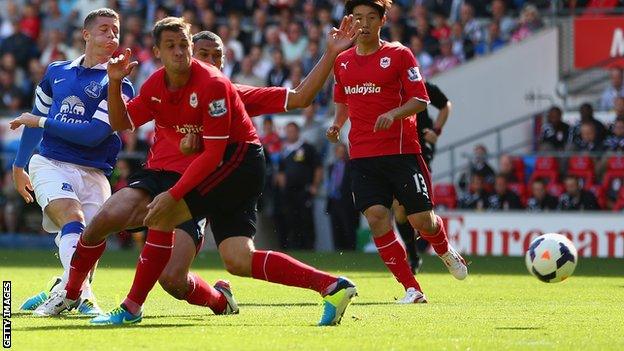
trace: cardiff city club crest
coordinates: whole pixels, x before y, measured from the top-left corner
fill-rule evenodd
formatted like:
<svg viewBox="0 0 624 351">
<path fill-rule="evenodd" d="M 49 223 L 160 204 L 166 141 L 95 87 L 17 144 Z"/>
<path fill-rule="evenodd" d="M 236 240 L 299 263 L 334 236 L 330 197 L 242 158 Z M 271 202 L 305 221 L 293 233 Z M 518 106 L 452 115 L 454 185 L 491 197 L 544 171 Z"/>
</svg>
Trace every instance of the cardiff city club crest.
<svg viewBox="0 0 624 351">
<path fill-rule="evenodd" d="M 380 66 L 383 68 L 388 68 L 390 66 L 391 60 L 389 57 L 382 57 L 380 60 Z"/>
<path fill-rule="evenodd" d="M 189 103 L 191 107 L 196 108 L 198 105 L 198 98 L 196 93 L 194 91 L 190 96 L 190 98 Z"/>
</svg>

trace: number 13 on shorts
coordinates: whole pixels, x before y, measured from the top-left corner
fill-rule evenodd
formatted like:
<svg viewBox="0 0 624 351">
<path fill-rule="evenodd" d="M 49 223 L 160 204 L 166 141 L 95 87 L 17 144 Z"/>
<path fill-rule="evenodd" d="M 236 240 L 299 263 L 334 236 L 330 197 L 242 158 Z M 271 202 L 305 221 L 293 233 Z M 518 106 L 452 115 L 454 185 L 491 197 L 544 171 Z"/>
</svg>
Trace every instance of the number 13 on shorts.
<svg viewBox="0 0 624 351">
<path fill-rule="evenodd" d="M 422 174 L 421 173 L 417 173 L 413 175 L 413 176 L 415 183 L 417 192 L 422 194 L 429 199 L 428 189 L 424 178 Z"/>
</svg>

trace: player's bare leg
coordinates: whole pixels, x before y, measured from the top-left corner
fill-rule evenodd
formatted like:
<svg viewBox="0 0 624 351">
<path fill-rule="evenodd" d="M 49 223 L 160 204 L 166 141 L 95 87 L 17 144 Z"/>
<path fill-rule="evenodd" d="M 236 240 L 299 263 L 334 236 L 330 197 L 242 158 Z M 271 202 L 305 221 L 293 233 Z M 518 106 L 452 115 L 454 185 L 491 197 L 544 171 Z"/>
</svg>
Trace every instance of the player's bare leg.
<svg viewBox="0 0 624 351">
<path fill-rule="evenodd" d="M 165 267 L 159 278 L 159 283 L 163 289 L 176 299 L 181 300 L 185 300 L 191 304 L 208 307 L 216 314 L 229 314 L 238 313 L 238 307 L 231 293 L 228 281 L 218 280 L 214 288 L 203 280 L 196 274 L 189 271 L 194 260 L 198 249 L 190 235 L 181 229 L 176 229 L 172 257 Z"/>
<path fill-rule="evenodd" d="M 396 301 L 399 303 L 426 303 L 426 298 L 422 292 L 421 288 L 411 271 L 410 267 L 407 261 L 407 255 L 405 249 L 392 229 L 391 216 L 390 210 L 382 205 L 373 205 L 365 210 L 364 214 L 369 224 L 372 234 L 374 242 L 378 250 L 380 256 L 388 268 L 393 274 L 397 281 L 401 283 L 406 291 L 406 295 L 403 299 Z"/>
<path fill-rule="evenodd" d="M 441 218 L 434 214 L 433 210 L 408 215 L 408 219 L 414 229 L 421 233 L 421 237 L 429 242 L 432 246 L 434 250 L 443 261 L 453 276 L 457 279 L 461 280 L 465 279 L 468 273 L 466 263 L 460 254 L 449 244 L 444 226 Z"/>
<path fill-rule="evenodd" d="M 405 245 L 412 273 L 415 274 L 419 271 L 422 264 L 422 259 L 419 254 L 416 243 L 418 236 L 407 219 L 405 208 L 399 204 L 399 203 L 395 198 L 392 205 L 392 210 L 397 228 L 402 238 Z"/>
</svg>

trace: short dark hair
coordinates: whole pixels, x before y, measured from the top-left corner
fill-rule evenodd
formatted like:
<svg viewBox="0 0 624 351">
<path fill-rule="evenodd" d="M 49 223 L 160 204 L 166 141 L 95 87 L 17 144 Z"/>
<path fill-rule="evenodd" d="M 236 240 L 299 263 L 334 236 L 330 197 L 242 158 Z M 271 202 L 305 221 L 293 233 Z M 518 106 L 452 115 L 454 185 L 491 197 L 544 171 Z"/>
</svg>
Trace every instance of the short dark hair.
<svg viewBox="0 0 624 351">
<path fill-rule="evenodd" d="M 109 8 L 101 8 L 91 11 L 85 18 L 83 24 L 83 28 L 86 28 L 92 25 L 96 18 L 101 17 L 115 18 L 118 22 L 119 21 L 119 17 L 118 13 L 113 10 Z"/>
<path fill-rule="evenodd" d="M 293 126 L 298 131 L 300 131 L 300 126 L 295 122 L 290 122 L 285 126 L 288 127 Z"/>
<path fill-rule="evenodd" d="M 192 43 L 196 43 L 201 40 L 206 40 L 215 42 L 219 43 L 223 46 L 223 42 L 222 40 L 218 35 L 213 32 L 209 31 L 201 31 L 192 36 Z"/>
<path fill-rule="evenodd" d="M 167 31 L 179 32 L 181 31 L 185 33 L 190 37 L 190 25 L 183 18 L 179 17 L 167 17 L 158 21 L 154 26 L 152 33 L 154 40 L 156 46 L 159 46 L 162 32 Z"/>
<path fill-rule="evenodd" d="M 388 9 L 392 6 L 392 0 L 347 0 L 345 7 L 345 12 L 347 15 L 352 14 L 355 7 L 362 5 L 373 7 L 378 12 L 380 17 L 383 17 Z"/>
</svg>

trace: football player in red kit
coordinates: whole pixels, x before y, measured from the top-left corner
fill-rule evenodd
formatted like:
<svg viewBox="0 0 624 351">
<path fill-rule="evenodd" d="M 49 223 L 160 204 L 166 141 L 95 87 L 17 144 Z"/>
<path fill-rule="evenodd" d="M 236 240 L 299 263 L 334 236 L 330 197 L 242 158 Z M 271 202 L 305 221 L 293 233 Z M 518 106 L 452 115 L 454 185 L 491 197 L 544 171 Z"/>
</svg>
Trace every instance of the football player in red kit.
<svg viewBox="0 0 624 351">
<path fill-rule="evenodd" d="M 391 5 L 391 0 L 348 0 L 344 10 L 362 23 L 362 32 L 354 47 L 341 53 L 334 64 L 336 114 L 334 124 L 326 131 L 330 141 L 337 141 L 341 128 L 348 118 L 351 122 L 349 137 L 352 172 L 352 184 L 356 208 L 364 214 L 370 226 L 375 244 L 381 257 L 389 269 L 406 290 L 406 296 L 397 303 L 425 303 L 426 299 L 407 262 L 405 249 L 392 229 L 390 208 L 394 197 L 405 207 L 409 222 L 432 246 L 456 279 L 464 279 L 467 275 L 467 268 L 464 260 L 449 244 L 441 218 L 434 214 L 429 171 L 423 159 L 417 135 L 416 114 L 426 108 L 429 100 L 417 62 L 410 50 L 399 43 L 391 43 L 380 40 L 380 31 L 386 20 L 385 13 Z"/>
<path fill-rule="evenodd" d="M 163 61 L 165 68 L 154 73 L 143 86 L 140 95 L 126 104 L 122 99 L 119 89 L 119 81 L 131 72 L 136 63 L 129 61 L 129 52 L 110 61 L 108 70 L 110 82 L 108 102 L 110 118 L 114 129 L 119 130 L 137 127 L 154 118 L 157 128 L 156 134 L 161 141 L 176 140 L 176 146 L 189 130 L 203 134 L 204 151 L 197 155 L 182 156 L 169 153 L 157 154 L 152 148 L 147 165 L 148 171 L 176 173 L 178 178 L 164 174 L 151 178 L 160 181 L 154 187 L 163 187 L 163 192 L 150 203 L 151 195 L 144 189 L 128 187 L 123 195 L 126 202 L 110 201 L 103 209 L 91 229 L 87 229 L 78 244 L 77 251 L 72 260 L 72 269 L 67 289 L 56 296 L 51 305 L 70 305 L 81 287 L 72 281 L 81 281 L 104 251 L 106 236 L 118 226 L 138 225 L 142 218 L 149 228 L 146 244 L 140 256 L 132 288 L 123 303 L 108 314 L 94 318 L 92 324 L 127 324 L 140 322 L 142 318 L 141 306 L 170 258 L 174 240 L 173 227 L 189 219 L 205 217 L 209 220 L 224 264 L 230 273 L 283 284 L 317 290 L 325 299 L 325 309 L 319 325 L 333 325 L 339 322 L 347 306 L 356 292 L 355 286 L 345 278 L 339 278 L 313 268 L 279 252 L 254 250 L 252 238 L 255 233 L 255 205 L 262 188 L 265 162 L 256 132 L 234 87 L 215 66 L 206 66 L 191 58 L 192 45 L 188 25 L 182 19 L 169 17 L 160 21 L 153 27 L 157 56 Z"/>
</svg>

